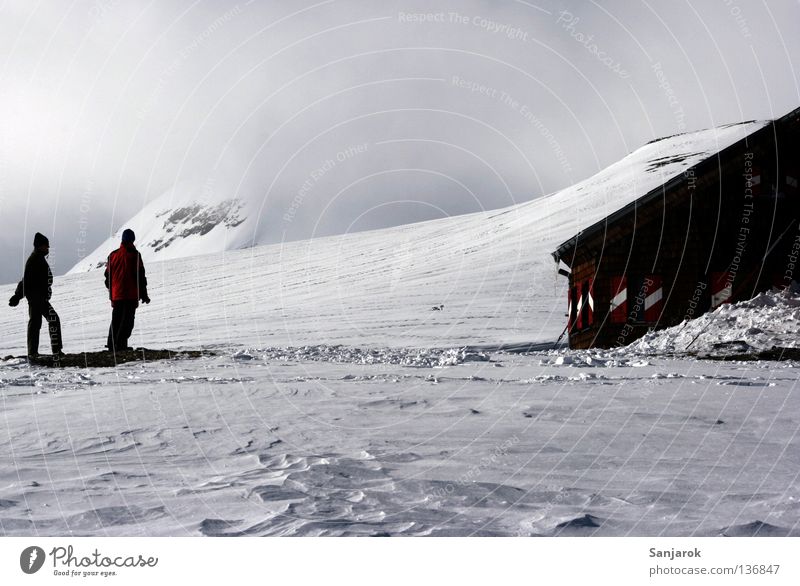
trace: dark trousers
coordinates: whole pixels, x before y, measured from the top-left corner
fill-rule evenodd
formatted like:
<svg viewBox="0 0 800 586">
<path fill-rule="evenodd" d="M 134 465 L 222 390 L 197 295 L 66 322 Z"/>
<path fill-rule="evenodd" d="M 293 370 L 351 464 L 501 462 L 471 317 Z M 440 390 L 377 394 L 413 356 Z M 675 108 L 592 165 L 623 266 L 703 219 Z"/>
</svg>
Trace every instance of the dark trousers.
<svg viewBox="0 0 800 586">
<path fill-rule="evenodd" d="M 138 301 L 113 301 L 112 321 L 108 335 L 107 346 L 109 350 L 120 351 L 128 349 L 128 340 L 132 333 L 134 325 L 136 309 L 138 305 Z"/>
<path fill-rule="evenodd" d="M 37 356 L 38 354 L 40 332 L 43 317 L 48 323 L 48 328 L 53 355 L 59 353 L 62 349 L 62 341 L 60 320 L 58 315 L 48 301 L 29 301 L 29 319 L 27 333 L 27 350 L 29 356 Z"/>
</svg>

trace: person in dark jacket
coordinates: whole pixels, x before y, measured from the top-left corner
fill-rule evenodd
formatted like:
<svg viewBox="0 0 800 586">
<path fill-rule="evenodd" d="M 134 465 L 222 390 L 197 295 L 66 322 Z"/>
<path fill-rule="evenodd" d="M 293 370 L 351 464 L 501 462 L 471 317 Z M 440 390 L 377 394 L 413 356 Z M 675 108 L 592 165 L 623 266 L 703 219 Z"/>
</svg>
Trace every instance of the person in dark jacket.
<svg viewBox="0 0 800 586">
<path fill-rule="evenodd" d="M 134 246 L 135 234 L 130 228 L 123 231 L 120 247 L 109 255 L 105 271 L 105 285 L 108 289 L 112 307 L 112 322 L 108 332 L 107 349 L 114 351 L 122 351 L 129 350 L 128 341 L 134 326 L 135 314 L 140 300 L 146 304 L 150 303 L 147 291 L 147 283 L 144 266 L 140 254 Z"/>
<path fill-rule="evenodd" d="M 60 319 L 50 303 L 52 292 L 53 276 L 46 258 L 49 253 L 49 239 L 37 232 L 34 238 L 34 250 L 29 257 L 25 266 L 23 279 L 18 284 L 15 292 L 9 301 L 9 306 L 16 307 L 23 297 L 28 301 L 29 315 L 27 334 L 27 352 L 29 358 L 34 359 L 38 358 L 39 339 L 43 316 L 47 321 L 53 356 L 61 356 L 62 343 Z"/>
</svg>

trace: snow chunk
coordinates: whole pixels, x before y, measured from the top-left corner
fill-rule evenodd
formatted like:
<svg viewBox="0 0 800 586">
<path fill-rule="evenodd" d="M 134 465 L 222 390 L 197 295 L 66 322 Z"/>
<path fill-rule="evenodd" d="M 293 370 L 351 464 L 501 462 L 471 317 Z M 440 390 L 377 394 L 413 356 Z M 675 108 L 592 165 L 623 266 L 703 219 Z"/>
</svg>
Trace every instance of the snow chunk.
<svg viewBox="0 0 800 586">
<path fill-rule="evenodd" d="M 361 348 L 338 345 L 315 345 L 310 346 L 279 348 L 268 348 L 256 351 L 238 351 L 232 356 L 236 360 L 251 360 L 254 353 L 261 355 L 265 361 L 296 362 L 313 361 L 368 365 L 373 364 L 386 364 L 426 368 L 454 366 L 467 362 L 490 361 L 487 354 L 466 348 L 422 349 L 392 348 Z"/>
<path fill-rule="evenodd" d="M 777 347 L 784 348 L 798 348 L 798 335 L 800 320 L 800 292 L 795 288 L 784 290 L 774 290 L 758 294 L 752 299 L 732 304 L 726 304 L 695 319 L 667 329 L 651 332 L 620 351 L 625 354 L 675 354 L 688 353 L 709 354 L 752 353 Z"/>
</svg>

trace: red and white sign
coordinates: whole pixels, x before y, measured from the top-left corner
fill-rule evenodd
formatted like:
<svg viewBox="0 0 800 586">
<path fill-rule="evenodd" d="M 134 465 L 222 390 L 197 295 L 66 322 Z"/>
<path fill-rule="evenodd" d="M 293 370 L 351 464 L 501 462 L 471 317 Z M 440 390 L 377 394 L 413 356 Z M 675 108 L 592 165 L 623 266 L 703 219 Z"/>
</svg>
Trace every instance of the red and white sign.
<svg viewBox="0 0 800 586">
<path fill-rule="evenodd" d="M 609 312 L 610 323 L 626 323 L 628 316 L 628 303 L 627 280 L 627 276 L 614 276 L 611 280 L 611 298 Z"/>
<path fill-rule="evenodd" d="M 711 280 L 711 310 L 725 303 L 729 303 L 732 298 L 732 279 L 729 278 L 729 272 L 714 272 L 710 274 Z"/>
<path fill-rule="evenodd" d="M 662 278 L 658 275 L 651 275 L 647 277 L 646 282 L 644 308 L 645 322 L 658 322 L 663 310 L 663 295 Z"/>
<path fill-rule="evenodd" d="M 575 325 L 575 322 L 573 310 L 573 304 L 574 302 L 573 297 L 575 289 L 573 286 L 568 289 L 568 322 L 567 326 L 568 332 L 572 332 Z"/>
<path fill-rule="evenodd" d="M 591 280 L 585 282 L 582 288 L 581 300 L 579 306 L 581 310 L 580 312 L 581 320 L 581 328 L 584 329 L 588 328 L 594 323 L 594 310 L 593 287 L 593 281 Z"/>
</svg>

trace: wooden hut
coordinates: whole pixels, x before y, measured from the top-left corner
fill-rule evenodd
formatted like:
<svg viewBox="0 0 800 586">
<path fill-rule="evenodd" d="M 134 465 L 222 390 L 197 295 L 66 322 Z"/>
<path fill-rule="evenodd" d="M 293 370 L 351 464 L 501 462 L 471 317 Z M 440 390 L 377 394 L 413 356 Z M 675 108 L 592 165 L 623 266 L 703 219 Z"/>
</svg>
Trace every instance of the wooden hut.
<svg viewBox="0 0 800 586">
<path fill-rule="evenodd" d="M 787 287 L 800 273 L 800 190 L 800 107 L 702 160 L 562 243 L 552 254 L 569 278 L 567 328 L 571 348 L 625 346 L 652 329 L 670 327 L 697 316 L 724 303 L 747 299 L 774 286 Z"/>
</svg>

